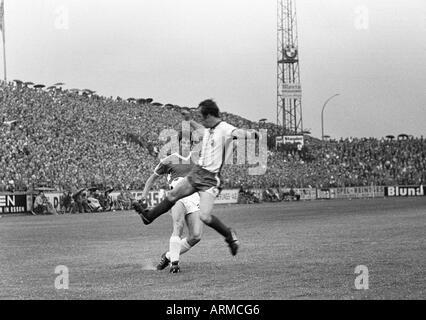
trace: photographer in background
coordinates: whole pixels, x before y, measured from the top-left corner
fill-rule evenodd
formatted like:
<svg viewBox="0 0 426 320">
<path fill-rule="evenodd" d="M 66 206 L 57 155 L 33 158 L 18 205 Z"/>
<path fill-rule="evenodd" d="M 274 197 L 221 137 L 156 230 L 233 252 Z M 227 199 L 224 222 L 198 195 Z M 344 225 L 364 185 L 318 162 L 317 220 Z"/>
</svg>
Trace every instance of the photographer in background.
<svg viewBox="0 0 426 320">
<path fill-rule="evenodd" d="M 293 188 L 292 186 L 289 193 L 289 194 L 291 198 L 291 200 L 300 201 L 301 196 L 298 192 L 297 194 Z"/>
<path fill-rule="evenodd" d="M 38 215 L 39 215 L 43 214 L 47 212 L 47 208 L 46 204 L 47 200 L 45 196 L 43 191 L 40 191 L 38 195 L 36 197 L 33 206 L 33 212 Z"/>
<path fill-rule="evenodd" d="M 61 198 L 61 208 L 63 211 L 63 213 L 70 213 L 72 210 L 72 195 L 70 191 L 64 191 L 64 192 Z"/>
<path fill-rule="evenodd" d="M 82 196 L 82 192 L 86 189 L 80 189 L 80 190 L 73 194 L 72 197 L 72 198 L 74 202 L 73 204 L 71 213 L 83 213 L 83 209 L 82 200 L 83 202 Z"/>
</svg>

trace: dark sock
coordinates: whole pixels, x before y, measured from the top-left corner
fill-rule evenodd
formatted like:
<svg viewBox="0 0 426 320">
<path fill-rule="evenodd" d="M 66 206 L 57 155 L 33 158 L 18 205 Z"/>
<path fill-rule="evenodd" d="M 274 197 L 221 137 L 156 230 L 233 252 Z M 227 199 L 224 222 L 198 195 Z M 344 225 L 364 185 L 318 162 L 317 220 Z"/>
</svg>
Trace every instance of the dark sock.
<svg viewBox="0 0 426 320">
<path fill-rule="evenodd" d="M 175 204 L 175 202 L 170 202 L 166 197 L 164 200 L 151 210 L 147 213 L 147 218 L 153 221 L 159 217 L 163 214 L 169 211 Z"/>
<path fill-rule="evenodd" d="M 227 240 L 231 238 L 231 233 L 230 229 L 223 224 L 216 216 L 212 215 L 211 218 L 211 222 L 207 224 L 206 222 L 206 226 L 207 225 L 215 230 L 227 239 Z"/>
</svg>

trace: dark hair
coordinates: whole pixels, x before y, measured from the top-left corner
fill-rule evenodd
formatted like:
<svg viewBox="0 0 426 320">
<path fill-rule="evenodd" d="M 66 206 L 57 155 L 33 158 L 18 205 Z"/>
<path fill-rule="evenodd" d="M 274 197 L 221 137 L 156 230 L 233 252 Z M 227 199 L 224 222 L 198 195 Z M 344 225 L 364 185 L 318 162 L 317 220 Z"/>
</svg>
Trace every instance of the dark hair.
<svg viewBox="0 0 426 320">
<path fill-rule="evenodd" d="M 204 118 L 205 118 L 209 115 L 211 115 L 218 118 L 220 117 L 219 113 L 219 109 L 216 103 L 216 102 L 211 99 L 207 100 L 206 100 L 200 103 L 199 106 L 201 109 L 201 113 L 203 117 Z"/>
</svg>

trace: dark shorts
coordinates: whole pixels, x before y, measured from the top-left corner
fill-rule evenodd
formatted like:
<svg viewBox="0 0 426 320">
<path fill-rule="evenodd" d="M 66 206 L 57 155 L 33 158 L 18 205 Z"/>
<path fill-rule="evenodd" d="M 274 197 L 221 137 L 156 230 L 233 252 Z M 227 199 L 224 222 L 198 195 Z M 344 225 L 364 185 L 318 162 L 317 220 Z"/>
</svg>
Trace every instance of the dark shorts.
<svg viewBox="0 0 426 320">
<path fill-rule="evenodd" d="M 197 191 L 202 192 L 211 192 L 214 194 L 216 193 L 215 191 L 217 190 L 217 195 L 220 191 L 221 187 L 221 182 L 218 174 L 209 171 L 197 165 L 193 168 L 187 176 L 189 182 Z"/>
</svg>

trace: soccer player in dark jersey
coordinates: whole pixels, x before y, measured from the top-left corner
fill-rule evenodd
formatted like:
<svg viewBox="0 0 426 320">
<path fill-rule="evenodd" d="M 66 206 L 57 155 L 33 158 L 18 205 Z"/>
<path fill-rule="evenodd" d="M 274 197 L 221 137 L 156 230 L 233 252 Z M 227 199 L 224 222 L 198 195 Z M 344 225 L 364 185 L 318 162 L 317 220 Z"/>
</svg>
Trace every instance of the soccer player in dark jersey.
<svg viewBox="0 0 426 320">
<path fill-rule="evenodd" d="M 181 199 L 171 208 L 171 213 L 173 220 L 173 232 L 169 244 L 169 251 L 162 255 L 160 262 L 157 266 L 157 270 L 163 270 L 170 264 L 170 273 L 176 273 L 180 272 L 179 259 L 181 254 L 187 253 L 190 249 L 200 242 L 203 224 L 200 219 L 200 198 L 198 192 Z M 142 195 L 142 199 L 146 199 L 149 191 L 154 183 L 160 176 L 167 175 L 167 179 L 171 190 L 190 172 L 195 164 L 191 160 L 191 151 L 188 156 L 184 157 L 177 153 L 174 153 L 162 159 L 155 169 L 153 173 L 147 181 Z M 189 148 L 190 141 L 185 141 L 180 133 L 179 139 L 182 149 Z M 188 228 L 188 238 L 181 239 L 183 232 L 185 221 Z"/>
</svg>

